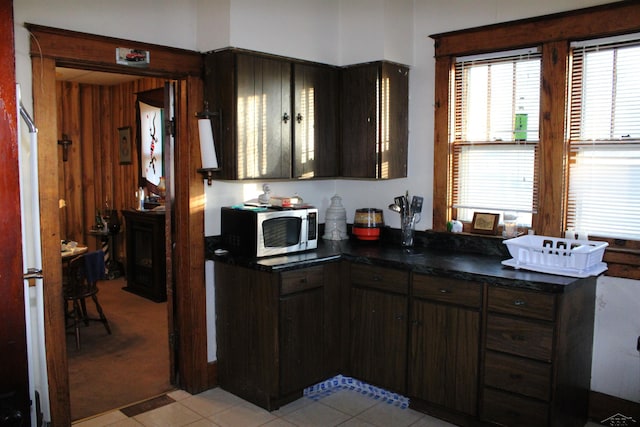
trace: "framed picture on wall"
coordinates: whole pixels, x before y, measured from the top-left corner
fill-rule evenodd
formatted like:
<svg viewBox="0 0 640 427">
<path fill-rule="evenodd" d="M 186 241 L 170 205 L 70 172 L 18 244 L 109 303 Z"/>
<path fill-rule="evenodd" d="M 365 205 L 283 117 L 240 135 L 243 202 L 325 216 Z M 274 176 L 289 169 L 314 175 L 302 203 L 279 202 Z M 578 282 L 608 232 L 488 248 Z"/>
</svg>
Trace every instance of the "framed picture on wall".
<svg viewBox="0 0 640 427">
<path fill-rule="evenodd" d="M 475 212 L 473 218 L 472 223 L 472 227 L 471 232 L 474 233 L 495 235 L 497 230 L 500 214 L 488 213 L 483 213 Z"/>
<path fill-rule="evenodd" d="M 119 143 L 119 152 L 120 164 L 132 164 L 132 156 L 131 127 L 118 127 Z"/>
</svg>

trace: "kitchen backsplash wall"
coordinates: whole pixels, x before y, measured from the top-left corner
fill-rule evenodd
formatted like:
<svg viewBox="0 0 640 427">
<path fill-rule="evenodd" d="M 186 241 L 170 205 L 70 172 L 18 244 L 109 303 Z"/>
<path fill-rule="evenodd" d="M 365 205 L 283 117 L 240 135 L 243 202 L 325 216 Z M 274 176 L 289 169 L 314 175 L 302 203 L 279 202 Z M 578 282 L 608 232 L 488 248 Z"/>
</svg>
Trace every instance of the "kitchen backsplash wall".
<svg viewBox="0 0 640 427">
<path fill-rule="evenodd" d="M 352 224 L 356 209 L 368 207 L 383 209 L 383 213 L 385 224 L 398 229 L 400 225 L 400 215 L 387 209 L 395 196 L 403 195 L 407 191 L 412 195 L 424 196 L 427 190 L 424 186 L 409 187 L 407 178 L 387 181 L 345 180 L 249 182 L 214 181 L 210 187 L 205 184 L 205 236 L 211 236 L 220 234 L 220 207 L 233 205 L 258 197 L 262 192 L 262 187 L 265 182 L 269 185 L 272 195 L 283 196 L 299 195 L 304 201 L 318 208 L 320 223 L 324 223 L 326 210 L 331 202 L 331 198 L 336 194 L 340 195 L 347 214 L 347 222 Z M 423 217 L 416 225 L 416 230 L 423 230 L 431 228 L 431 203 L 429 198 L 423 207 Z"/>
</svg>

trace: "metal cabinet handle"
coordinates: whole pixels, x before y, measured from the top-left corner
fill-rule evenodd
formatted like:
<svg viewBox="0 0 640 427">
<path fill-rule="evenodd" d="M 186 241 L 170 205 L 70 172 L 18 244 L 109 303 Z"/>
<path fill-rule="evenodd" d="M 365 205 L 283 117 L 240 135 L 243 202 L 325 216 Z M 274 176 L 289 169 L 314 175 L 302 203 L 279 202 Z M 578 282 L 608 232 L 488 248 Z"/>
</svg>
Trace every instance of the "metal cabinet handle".
<svg viewBox="0 0 640 427">
<path fill-rule="evenodd" d="M 447 289 L 441 288 L 439 290 L 440 293 L 445 294 L 451 293 L 451 291 Z"/>
<path fill-rule="evenodd" d="M 301 123 L 303 119 L 303 115 L 302 117 L 301 113 L 298 113 L 296 117 L 296 119 L 297 123 Z"/>
<path fill-rule="evenodd" d="M 289 114 L 285 112 L 282 118 L 282 119 L 285 124 L 289 122 L 290 116 L 288 115 Z"/>
<path fill-rule="evenodd" d="M 526 304 L 527 303 L 523 300 L 521 299 L 517 299 L 512 303 L 516 306 L 525 306 Z"/>
<path fill-rule="evenodd" d="M 382 277 L 378 275 L 374 275 L 372 278 L 372 280 L 378 282 L 382 280 Z"/>
</svg>

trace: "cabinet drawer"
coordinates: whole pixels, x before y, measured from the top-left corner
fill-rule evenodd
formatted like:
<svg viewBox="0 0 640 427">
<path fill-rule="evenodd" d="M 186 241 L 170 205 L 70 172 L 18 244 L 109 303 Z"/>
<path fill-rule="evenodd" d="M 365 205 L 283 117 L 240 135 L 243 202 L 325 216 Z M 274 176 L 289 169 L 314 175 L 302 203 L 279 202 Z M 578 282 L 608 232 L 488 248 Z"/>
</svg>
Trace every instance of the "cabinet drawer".
<svg viewBox="0 0 640 427">
<path fill-rule="evenodd" d="M 548 404 L 530 399 L 491 389 L 486 388 L 483 390 L 482 409 L 482 419 L 502 425 L 524 427 L 530 426 L 537 427 L 548 425 L 549 409 Z"/>
<path fill-rule="evenodd" d="M 409 272 L 375 266 L 359 264 L 352 264 L 351 269 L 351 282 L 355 285 L 368 287 L 385 291 L 408 294 L 408 284 Z"/>
<path fill-rule="evenodd" d="M 449 303 L 471 307 L 480 307 L 482 299 L 482 284 L 455 279 L 416 274 L 413 277 L 413 296 L 415 297 L 428 299 L 436 301 Z"/>
<path fill-rule="evenodd" d="M 517 357 L 491 352 L 491 351 L 486 352 L 484 375 L 484 384 L 507 391 L 514 392 L 530 397 L 548 401 L 550 397 L 551 365 L 543 362 L 538 362 Z"/>
<path fill-rule="evenodd" d="M 489 314 L 487 320 L 486 348 L 493 350 L 550 362 L 552 355 L 553 331 L 553 326 L 538 323 L 533 321 L 511 318 L 494 314 Z"/>
<path fill-rule="evenodd" d="M 491 311 L 545 320 L 553 321 L 555 317 L 555 296 L 551 294 L 547 294 L 519 289 L 513 289 L 494 287 L 489 287 L 488 292 L 488 310 Z"/>
<path fill-rule="evenodd" d="M 289 271 L 281 273 L 281 295 L 302 291 L 323 286 L 323 266 L 317 266 L 303 269 Z"/>
</svg>

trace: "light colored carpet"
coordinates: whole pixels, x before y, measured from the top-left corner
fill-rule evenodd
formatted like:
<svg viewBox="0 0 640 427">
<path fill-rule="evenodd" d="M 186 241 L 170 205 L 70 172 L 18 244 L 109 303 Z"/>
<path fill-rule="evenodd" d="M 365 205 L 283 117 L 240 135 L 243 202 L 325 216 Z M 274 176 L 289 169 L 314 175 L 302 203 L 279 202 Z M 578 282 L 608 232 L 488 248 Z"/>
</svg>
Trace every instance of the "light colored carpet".
<svg viewBox="0 0 640 427">
<path fill-rule="evenodd" d="M 76 351 L 73 329 L 68 329 L 67 344 L 72 419 L 76 420 L 85 418 L 151 398 L 173 389 L 169 381 L 170 376 L 166 303 L 156 303 L 121 289 L 126 285 L 124 278 L 99 282 L 98 298 L 111 327 L 112 334 L 108 335 L 102 323 L 94 322 L 81 328 L 81 349 Z M 97 317 L 95 306 L 89 298 L 86 304 L 90 317 Z"/>
</svg>

